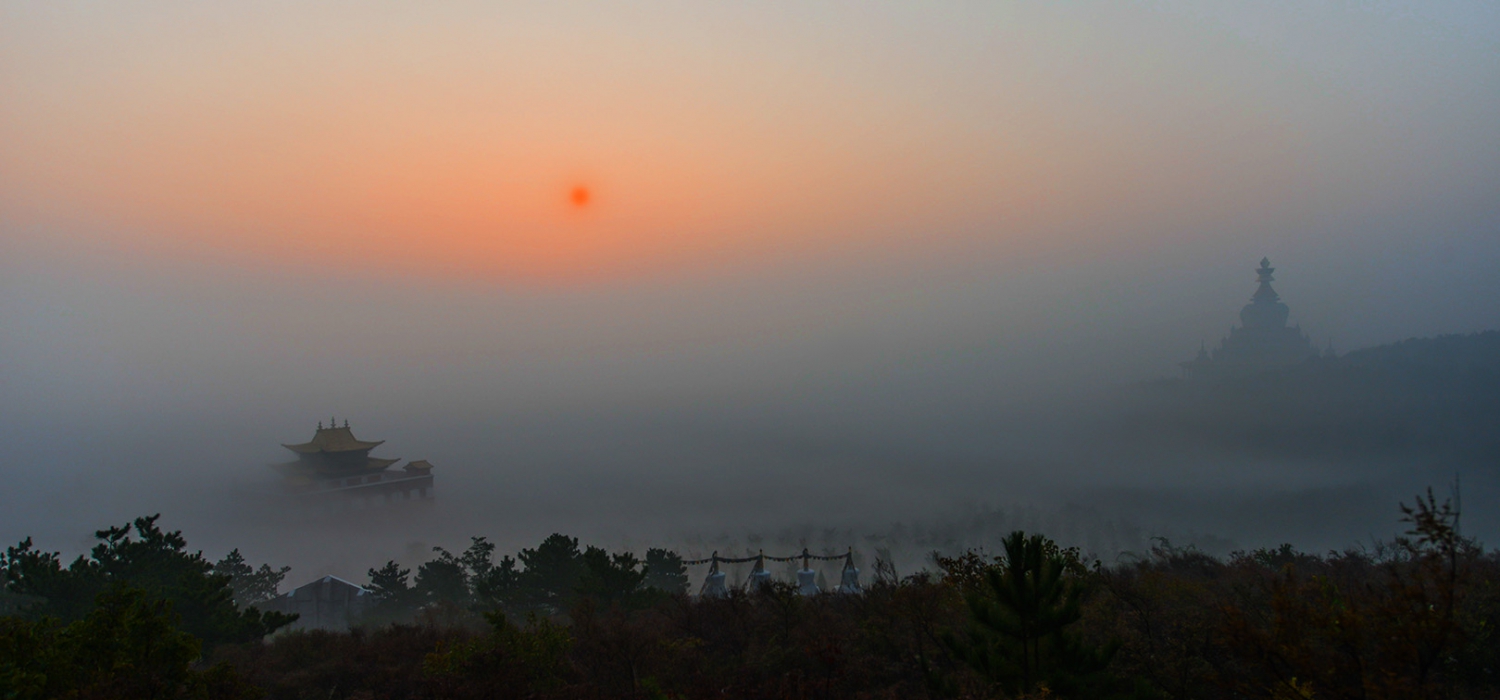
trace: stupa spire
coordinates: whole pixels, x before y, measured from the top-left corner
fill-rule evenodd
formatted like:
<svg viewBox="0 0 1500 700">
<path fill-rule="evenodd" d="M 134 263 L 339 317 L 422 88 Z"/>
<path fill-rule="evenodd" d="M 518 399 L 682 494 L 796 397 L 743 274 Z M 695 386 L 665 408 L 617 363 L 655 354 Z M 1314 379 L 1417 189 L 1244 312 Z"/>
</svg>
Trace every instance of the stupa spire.
<svg viewBox="0 0 1500 700">
<path fill-rule="evenodd" d="M 1255 270 L 1257 275 L 1258 287 L 1252 298 L 1253 302 L 1272 303 L 1279 301 L 1279 296 L 1270 285 L 1274 280 L 1273 274 L 1276 268 L 1271 267 L 1268 257 L 1263 257 L 1259 268 Z"/>
<path fill-rule="evenodd" d="M 1286 326 L 1289 310 L 1287 306 L 1279 301 L 1279 296 L 1271 286 L 1275 269 L 1271 266 L 1268 258 L 1263 258 L 1258 269 L 1256 269 L 1258 285 L 1256 292 L 1252 295 L 1251 303 L 1242 308 L 1240 316 L 1244 328 L 1282 328 Z"/>
</svg>

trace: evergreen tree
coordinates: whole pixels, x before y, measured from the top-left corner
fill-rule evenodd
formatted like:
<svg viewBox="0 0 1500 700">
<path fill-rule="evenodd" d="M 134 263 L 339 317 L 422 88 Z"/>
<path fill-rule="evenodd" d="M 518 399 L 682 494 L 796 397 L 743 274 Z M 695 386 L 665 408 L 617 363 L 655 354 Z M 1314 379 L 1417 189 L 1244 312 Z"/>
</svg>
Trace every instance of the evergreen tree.
<svg viewBox="0 0 1500 700">
<path fill-rule="evenodd" d="M 440 553 L 437 558 L 419 566 L 414 581 L 414 586 L 418 599 L 425 604 L 444 602 L 464 607 L 470 603 L 468 574 L 462 561 L 451 553 L 441 547 L 434 547 L 434 551 Z"/>
<path fill-rule="evenodd" d="M 472 609 L 481 612 L 504 609 L 516 603 L 519 590 L 520 578 L 515 559 L 505 555 L 497 565 L 493 558 L 496 546 L 484 537 L 471 537 L 471 546 L 454 560 L 463 569 L 468 589 L 468 600 Z"/>
<path fill-rule="evenodd" d="M 647 572 L 641 569 L 641 562 L 630 552 L 611 555 L 601 548 L 588 546 L 581 558 L 584 570 L 577 593 L 606 602 L 619 602 L 624 601 L 639 590 Z"/>
<path fill-rule="evenodd" d="M 199 553 L 186 552 L 186 542 L 179 531 L 164 532 L 156 524 L 158 514 L 94 533 L 100 541 L 87 557 L 81 556 L 64 568 L 59 554 L 36 551 L 30 539 L 8 548 L 0 560 L 5 586 L 10 592 L 35 598 L 41 602 L 25 607 L 25 614 L 34 619 L 49 615 L 67 622 L 80 620 L 92 611 L 97 597 L 117 583 L 139 590 L 152 601 L 170 601 L 183 630 L 198 637 L 209 647 L 222 643 L 256 640 L 294 620 L 295 616 L 235 607 L 230 576 L 214 573 L 214 566 Z"/>
<path fill-rule="evenodd" d="M 213 573 L 220 575 L 229 576 L 234 603 L 242 608 L 266 602 L 277 596 L 280 583 L 291 569 L 285 566 L 276 571 L 267 564 L 262 564 L 258 570 L 248 564 L 236 548 L 213 566 Z"/>
<path fill-rule="evenodd" d="M 200 640 L 178 629 L 170 601 L 149 598 L 145 592 L 114 581 L 99 595 L 88 614 L 64 627 L 51 617 L 33 621 L 14 617 L 0 618 L 0 695 L 21 700 L 52 698 L 117 698 L 122 699 L 191 698 L 227 699 L 256 697 L 260 694 L 227 666 L 216 666 L 201 672 L 191 667 L 201 654 Z"/>
<path fill-rule="evenodd" d="M 392 623 L 409 621 L 422 604 L 421 596 L 412 586 L 410 580 L 411 569 L 402 568 L 394 561 L 389 561 L 378 569 L 369 569 L 367 573 L 371 582 L 366 586 L 373 594 L 374 604 L 366 609 L 360 623 L 364 625 L 377 626 Z"/>
<path fill-rule="evenodd" d="M 690 585 L 686 567 L 681 556 L 674 552 L 658 548 L 649 548 L 646 553 L 645 560 L 646 576 L 641 585 L 674 594 L 687 594 Z"/>
<path fill-rule="evenodd" d="M 1093 649 L 1067 630 L 1081 618 L 1081 602 L 1086 590 L 1082 576 L 1086 571 L 1074 552 L 1061 550 L 1046 537 L 1015 531 L 1004 540 L 1005 556 L 982 570 L 979 585 L 970 585 L 964 594 L 971 622 L 965 636 L 945 635 L 945 644 L 964 662 L 1008 692 L 1025 695 L 1044 687 L 1065 697 L 1106 697 L 1114 683 L 1104 672 L 1114 652 L 1114 646 Z"/>
<path fill-rule="evenodd" d="M 498 564 L 487 567 L 480 573 L 473 575 L 471 579 L 472 592 L 476 609 L 483 611 L 507 610 L 520 602 L 521 574 L 517 567 L 517 561 L 509 556 L 504 556 Z"/>
<path fill-rule="evenodd" d="M 518 556 L 525 568 L 520 577 L 520 599 L 524 604 L 547 607 L 556 610 L 566 609 L 574 596 L 585 570 L 577 539 L 554 533 L 533 549 L 523 549 Z"/>
<path fill-rule="evenodd" d="M 484 537 L 471 537 L 471 545 L 458 557 L 458 561 L 465 570 L 470 580 L 485 576 L 494 565 L 493 556 L 496 546 Z"/>
<path fill-rule="evenodd" d="M 367 573 L 370 579 L 369 589 L 373 592 L 377 601 L 384 602 L 406 599 L 410 594 L 410 586 L 408 581 L 411 570 L 400 568 L 398 564 L 392 560 L 379 569 L 370 569 Z"/>
</svg>

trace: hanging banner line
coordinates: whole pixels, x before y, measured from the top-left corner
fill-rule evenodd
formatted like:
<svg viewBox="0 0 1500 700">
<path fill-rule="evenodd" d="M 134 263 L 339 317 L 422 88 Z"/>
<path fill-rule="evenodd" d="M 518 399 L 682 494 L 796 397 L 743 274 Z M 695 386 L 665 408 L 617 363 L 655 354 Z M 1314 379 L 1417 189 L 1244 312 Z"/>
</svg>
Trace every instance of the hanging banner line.
<svg viewBox="0 0 1500 700">
<path fill-rule="evenodd" d="M 761 560 L 780 562 L 792 562 L 800 560 L 811 560 L 830 561 L 845 560 L 852 557 L 852 551 L 844 554 L 832 555 L 814 555 L 804 548 L 803 553 L 784 557 L 769 556 L 763 554 L 745 557 L 729 557 L 719 556 L 716 552 L 708 558 L 682 560 L 682 565 L 697 565 L 713 563 L 746 563 Z"/>
</svg>

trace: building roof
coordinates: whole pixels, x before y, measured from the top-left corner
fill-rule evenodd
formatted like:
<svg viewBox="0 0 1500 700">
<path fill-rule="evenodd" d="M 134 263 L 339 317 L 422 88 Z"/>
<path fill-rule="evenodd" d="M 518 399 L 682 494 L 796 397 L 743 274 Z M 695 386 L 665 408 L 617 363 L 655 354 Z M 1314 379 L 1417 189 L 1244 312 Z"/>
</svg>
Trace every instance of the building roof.
<svg viewBox="0 0 1500 700">
<path fill-rule="evenodd" d="M 373 458 L 367 458 L 364 462 L 352 466 L 336 465 L 312 465 L 301 460 L 271 465 L 273 468 L 288 476 L 301 475 L 319 478 L 340 478 L 367 474 L 384 470 L 400 461 L 400 458 L 389 459 Z"/>
<path fill-rule="evenodd" d="M 403 468 L 410 471 L 429 471 L 435 466 L 426 460 L 412 460 Z"/>
<path fill-rule="evenodd" d="M 385 441 L 364 441 L 355 439 L 347 423 L 342 427 L 332 427 L 324 428 L 320 425 L 311 441 L 299 444 L 282 444 L 288 449 L 299 454 L 333 453 L 359 451 L 368 451 L 380 445 Z"/>
<path fill-rule="evenodd" d="M 364 466 L 364 470 L 369 471 L 376 471 L 383 470 L 391 466 L 400 461 L 400 458 L 385 459 L 377 458 L 369 458 Z"/>
<path fill-rule="evenodd" d="M 341 584 L 346 587 L 357 589 L 359 594 L 368 594 L 371 592 L 368 588 L 333 575 L 326 575 L 323 577 L 292 590 L 296 590 L 316 585 L 334 583 Z"/>
</svg>

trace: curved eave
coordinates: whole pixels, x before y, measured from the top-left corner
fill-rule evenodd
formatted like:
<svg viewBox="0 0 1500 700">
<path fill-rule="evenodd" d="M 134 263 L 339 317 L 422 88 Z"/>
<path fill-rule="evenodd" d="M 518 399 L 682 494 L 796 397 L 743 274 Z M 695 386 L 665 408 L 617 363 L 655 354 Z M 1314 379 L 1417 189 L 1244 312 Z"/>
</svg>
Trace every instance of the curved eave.
<svg viewBox="0 0 1500 700">
<path fill-rule="evenodd" d="M 300 461 L 289 462 L 269 465 L 274 469 L 287 477 L 302 476 L 308 476 L 316 478 L 338 478 L 368 474 L 385 470 L 401 460 L 398 458 L 392 459 L 368 458 L 365 462 L 352 469 L 347 469 L 331 471 L 320 469 L 313 465 Z"/>
<path fill-rule="evenodd" d="M 386 469 L 400 461 L 400 458 L 386 459 L 370 458 L 364 467 L 364 471 L 378 471 Z"/>
<path fill-rule="evenodd" d="M 361 441 L 357 440 L 331 445 L 312 442 L 297 444 L 282 444 L 282 446 L 298 454 L 336 453 L 372 450 L 385 442 L 384 440 L 378 441 Z"/>
</svg>

